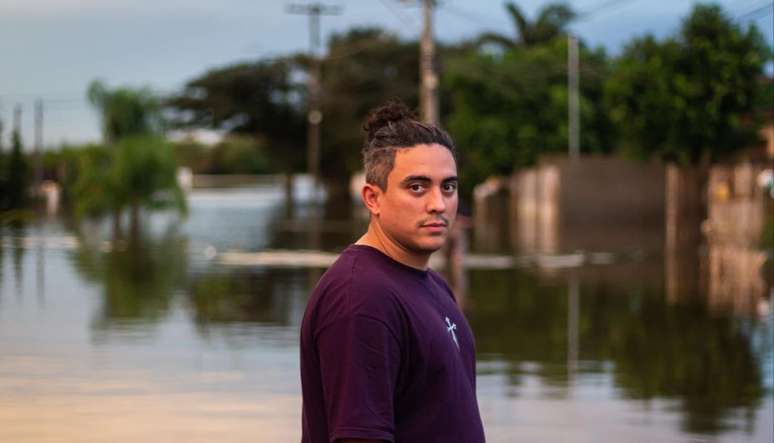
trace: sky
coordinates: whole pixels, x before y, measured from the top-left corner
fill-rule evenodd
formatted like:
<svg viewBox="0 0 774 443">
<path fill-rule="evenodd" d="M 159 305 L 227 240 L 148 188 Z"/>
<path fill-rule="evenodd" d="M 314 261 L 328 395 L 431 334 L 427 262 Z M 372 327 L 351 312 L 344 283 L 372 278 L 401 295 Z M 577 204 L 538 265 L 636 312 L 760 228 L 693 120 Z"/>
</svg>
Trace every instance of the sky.
<svg viewBox="0 0 774 443">
<path fill-rule="evenodd" d="M 109 86 L 149 87 L 160 93 L 171 93 L 181 89 L 185 83 L 210 69 L 238 62 L 307 50 L 309 46 L 308 17 L 286 13 L 286 6 L 291 3 L 310 3 L 306 0 L 0 0 L 0 120 L 4 122 L 3 145 L 8 146 L 8 134 L 16 104 L 22 105 L 22 138 L 27 150 L 31 148 L 34 128 L 33 103 L 37 98 L 44 101 L 44 145 L 49 149 L 65 143 L 81 143 L 100 140 L 98 117 L 85 98 L 86 86 L 94 79 L 101 79 Z M 577 11 L 591 13 L 570 29 L 591 47 L 602 46 L 615 55 L 630 39 L 649 33 L 662 37 L 674 34 L 696 1 L 688 0 L 575 0 L 566 2 Z M 410 40 L 420 35 L 421 10 L 415 0 L 326 0 L 321 3 L 341 6 L 340 15 L 322 17 L 321 25 L 322 39 L 357 26 L 379 26 Z M 515 34 L 505 10 L 505 0 L 442 0 L 434 15 L 434 36 L 441 42 L 454 42 L 488 31 Z M 727 14 L 743 24 L 755 22 L 772 45 L 772 0 L 718 0 Z M 532 18 L 549 0 L 517 0 L 518 5 Z"/>
</svg>

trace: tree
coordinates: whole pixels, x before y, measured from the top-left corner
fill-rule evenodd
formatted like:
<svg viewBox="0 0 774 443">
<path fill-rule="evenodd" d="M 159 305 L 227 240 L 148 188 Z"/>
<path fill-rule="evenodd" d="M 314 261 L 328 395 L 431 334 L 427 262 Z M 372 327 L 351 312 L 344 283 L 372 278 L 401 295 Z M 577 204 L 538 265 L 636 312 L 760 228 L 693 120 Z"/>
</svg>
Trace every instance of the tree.
<svg viewBox="0 0 774 443">
<path fill-rule="evenodd" d="M 76 213 L 80 215 L 99 215 L 110 211 L 113 216 L 114 237 L 121 237 L 121 215 L 124 209 L 130 209 L 130 231 L 133 240 L 140 238 L 140 208 L 154 209 L 171 206 L 185 213 L 185 199 L 177 183 L 176 166 L 171 146 L 160 136 L 163 127 L 158 98 L 147 89 L 118 88 L 111 90 L 96 80 L 89 87 L 88 97 L 101 113 L 104 135 L 107 146 L 84 152 L 74 190 Z"/>
<path fill-rule="evenodd" d="M 187 82 L 182 92 L 169 99 L 166 104 L 173 113 L 172 123 L 177 127 L 186 128 L 201 127 L 224 130 L 232 134 L 265 140 L 274 170 L 289 173 L 300 170 L 304 165 L 306 156 L 305 143 L 305 88 L 298 77 L 301 67 L 297 58 L 290 57 L 279 59 L 237 64 L 211 70 L 202 75 Z"/>
<path fill-rule="evenodd" d="M 124 88 L 108 89 L 106 85 L 97 79 L 89 84 L 87 95 L 88 99 L 100 112 L 103 136 L 107 144 L 114 143 L 123 137 L 156 133 L 162 132 L 163 122 L 160 110 L 160 101 L 152 91 L 147 88 L 134 89 Z"/>
<path fill-rule="evenodd" d="M 419 56 L 416 42 L 402 41 L 395 35 L 377 28 L 356 28 L 344 33 L 334 35 L 329 39 L 328 53 L 323 60 L 322 73 L 322 108 L 324 116 L 322 131 L 322 176 L 330 183 L 346 184 L 352 173 L 362 169 L 360 153 L 364 136 L 362 124 L 369 110 L 391 98 L 399 98 L 412 107 L 416 107 L 418 102 L 419 76 Z"/>
<path fill-rule="evenodd" d="M 518 46 L 499 54 L 471 51 L 448 60 L 441 86 L 450 99 L 447 125 L 455 139 L 461 155 L 462 194 L 469 194 L 474 186 L 492 175 L 510 175 L 516 168 L 533 165 L 541 154 L 567 151 L 568 129 L 567 104 L 568 96 L 566 62 L 567 58 L 567 40 L 562 38 L 556 38 L 549 43 L 536 46 Z M 613 148 L 612 130 L 607 114 L 600 105 L 603 95 L 603 80 L 608 66 L 607 57 L 602 50 L 592 51 L 581 45 L 580 50 L 583 61 L 580 85 L 580 109 L 582 126 L 581 139 L 581 152 L 610 153 Z"/>
<path fill-rule="evenodd" d="M 85 152 L 81 163 L 79 178 L 75 185 L 76 212 L 79 216 L 90 215 L 98 215 L 108 212 L 119 213 L 128 208 L 130 212 L 130 232 L 133 240 L 140 238 L 140 208 L 157 209 L 173 208 L 182 213 L 186 212 L 185 197 L 177 183 L 176 168 L 171 146 L 160 136 L 135 136 L 123 138 L 111 148 L 97 148 Z"/>
<path fill-rule="evenodd" d="M 18 130 L 14 130 L 12 134 L 12 149 L 8 161 L 7 186 L 8 192 L 7 209 L 18 209 L 23 207 L 26 202 L 28 187 L 28 167 L 25 157 L 24 159 L 21 137 Z"/>
<path fill-rule="evenodd" d="M 140 222 L 140 209 L 144 207 L 150 209 L 160 209 L 173 208 L 184 214 L 187 209 L 184 195 L 177 182 L 176 165 L 171 146 L 162 138 L 157 136 L 123 138 L 116 147 L 114 159 L 112 166 L 112 177 L 119 193 L 125 200 L 130 210 L 130 226 L 133 237 L 138 239 Z"/>
<path fill-rule="evenodd" d="M 505 8 L 516 30 L 516 36 L 512 37 L 496 33 L 483 33 L 478 39 L 479 44 L 493 43 L 507 50 L 513 49 L 520 46 L 533 46 L 550 42 L 557 37 L 566 35 L 566 27 L 577 15 L 567 4 L 548 4 L 543 7 L 534 21 L 530 22 L 518 5 L 512 2 L 507 2 Z"/>
<path fill-rule="evenodd" d="M 744 30 L 723 13 L 718 6 L 697 5 L 683 22 L 679 35 L 659 41 L 650 36 L 638 39 L 629 44 L 615 64 L 612 76 L 605 86 L 605 93 L 613 122 L 620 128 L 622 137 L 629 151 L 641 157 L 655 156 L 667 161 L 685 165 L 712 161 L 751 144 L 756 138 L 756 126 L 745 122 L 745 118 L 753 113 L 761 91 L 760 77 L 770 52 L 757 29 L 753 27 Z"/>
</svg>

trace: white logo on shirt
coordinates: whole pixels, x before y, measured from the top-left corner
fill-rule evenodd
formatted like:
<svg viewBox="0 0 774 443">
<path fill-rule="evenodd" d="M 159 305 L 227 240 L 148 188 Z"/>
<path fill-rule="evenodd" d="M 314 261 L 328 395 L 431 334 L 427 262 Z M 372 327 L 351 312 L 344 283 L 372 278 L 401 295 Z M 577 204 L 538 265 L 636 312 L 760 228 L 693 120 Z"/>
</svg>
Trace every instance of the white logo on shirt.
<svg viewBox="0 0 774 443">
<path fill-rule="evenodd" d="M 455 344 L 458 348 L 459 350 L 459 344 L 455 333 L 456 327 L 457 329 L 456 324 L 451 322 L 448 316 L 444 318 L 448 326 L 447 330 L 451 335 L 452 338 Z"/>
</svg>

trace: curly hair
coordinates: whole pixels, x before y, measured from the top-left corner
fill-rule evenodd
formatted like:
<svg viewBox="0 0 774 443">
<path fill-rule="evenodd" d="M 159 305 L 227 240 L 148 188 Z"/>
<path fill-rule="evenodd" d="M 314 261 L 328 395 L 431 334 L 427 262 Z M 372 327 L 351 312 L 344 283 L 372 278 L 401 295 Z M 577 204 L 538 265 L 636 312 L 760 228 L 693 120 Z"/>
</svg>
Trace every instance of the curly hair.
<svg viewBox="0 0 774 443">
<path fill-rule="evenodd" d="M 422 144 L 436 144 L 446 147 L 452 154 L 456 161 L 456 149 L 452 139 L 447 132 L 436 126 L 419 122 L 416 116 L 403 102 L 396 99 L 388 102 L 370 111 L 362 128 L 367 132 L 362 152 L 366 183 L 378 185 L 382 190 L 387 191 L 387 178 L 394 166 L 395 153 L 400 149 L 407 149 Z"/>
</svg>

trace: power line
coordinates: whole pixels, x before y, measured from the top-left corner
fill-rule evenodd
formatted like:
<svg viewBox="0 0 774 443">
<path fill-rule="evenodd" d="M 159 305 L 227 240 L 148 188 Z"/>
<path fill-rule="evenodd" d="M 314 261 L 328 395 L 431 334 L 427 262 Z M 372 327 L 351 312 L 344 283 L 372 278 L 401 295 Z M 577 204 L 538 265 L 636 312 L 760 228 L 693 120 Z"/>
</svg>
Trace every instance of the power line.
<svg viewBox="0 0 774 443">
<path fill-rule="evenodd" d="M 768 9 L 771 9 L 774 3 L 768 3 L 752 10 L 746 13 L 741 14 L 735 17 L 735 20 L 740 21 L 748 19 L 750 16 L 749 20 L 756 20 L 761 17 L 754 17 L 759 14 L 763 17 L 763 13 Z"/>
<path fill-rule="evenodd" d="M 736 6 L 742 7 L 746 7 L 745 8 L 757 2 L 759 0 L 736 0 Z"/>
<path fill-rule="evenodd" d="M 446 2 L 439 10 L 443 12 L 448 12 L 458 17 L 480 25 L 490 27 L 493 23 L 506 25 L 508 22 L 500 18 L 496 19 L 486 16 L 477 12 L 464 9 Z"/>
<path fill-rule="evenodd" d="M 573 22 L 580 22 L 595 18 L 595 16 L 601 13 L 606 12 L 614 8 L 614 7 L 621 6 L 635 0 L 607 0 L 585 11 L 579 13 Z"/>
<path fill-rule="evenodd" d="M 397 18 L 403 23 L 408 26 L 409 26 L 415 30 L 418 30 L 418 24 L 410 15 L 404 14 L 402 10 L 398 9 L 392 0 L 379 0 L 381 4 L 393 14 Z"/>
</svg>

